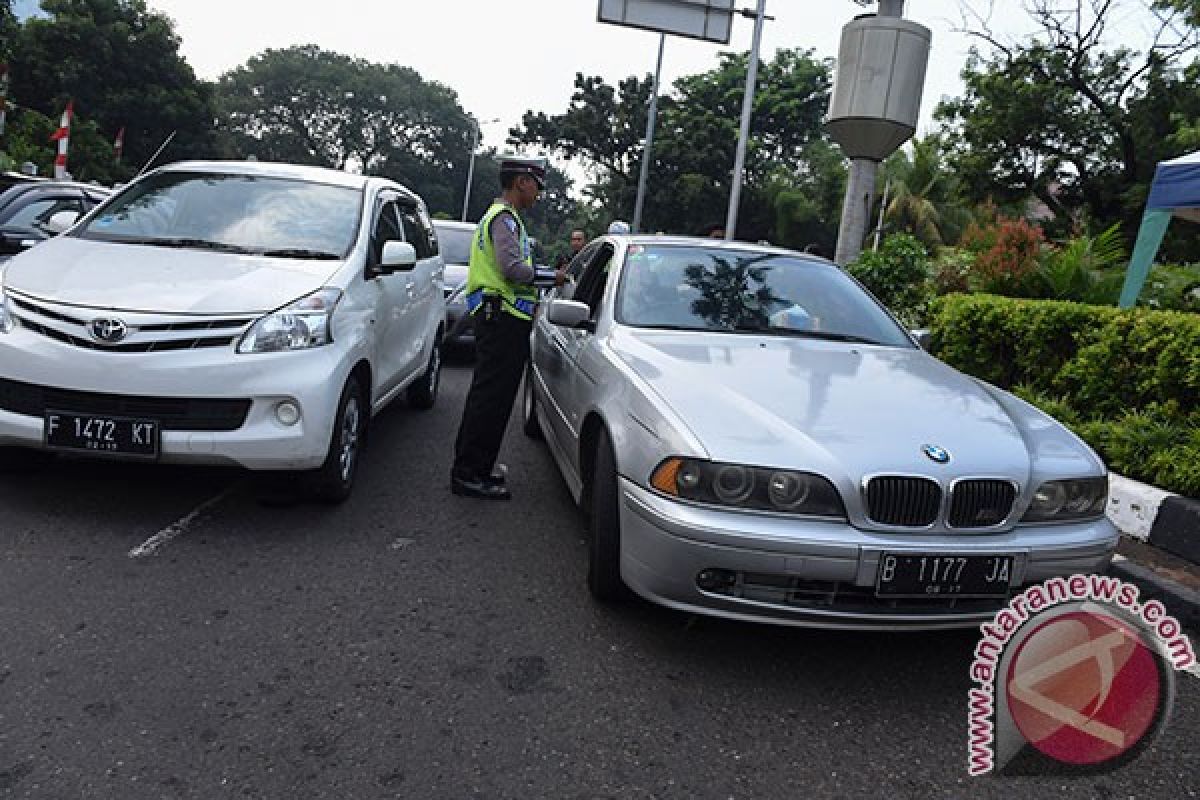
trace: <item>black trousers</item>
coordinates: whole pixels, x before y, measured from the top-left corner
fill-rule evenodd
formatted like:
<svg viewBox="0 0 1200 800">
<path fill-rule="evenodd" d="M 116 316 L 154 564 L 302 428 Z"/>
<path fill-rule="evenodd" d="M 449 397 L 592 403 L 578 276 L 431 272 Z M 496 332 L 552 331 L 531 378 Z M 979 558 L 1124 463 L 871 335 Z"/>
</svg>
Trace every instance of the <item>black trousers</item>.
<svg viewBox="0 0 1200 800">
<path fill-rule="evenodd" d="M 532 323 L 503 311 L 496 311 L 488 320 L 482 308 L 475 313 L 476 362 L 457 437 L 452 475 L 464 479 L 478 479 L 488 476 L 494 467 L 529 355 L 529 339 Z"/>
</svg>

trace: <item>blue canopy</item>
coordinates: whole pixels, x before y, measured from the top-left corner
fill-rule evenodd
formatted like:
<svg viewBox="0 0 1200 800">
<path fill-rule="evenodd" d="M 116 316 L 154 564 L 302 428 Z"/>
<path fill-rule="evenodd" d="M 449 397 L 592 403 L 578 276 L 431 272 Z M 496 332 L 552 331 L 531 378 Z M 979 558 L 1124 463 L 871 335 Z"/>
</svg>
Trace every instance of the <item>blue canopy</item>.
<svg viewBox="0 0 1200 800">
<path fill-rule="evenodd" d="M 1173 215 L 1200 223 L 1200 151 L 1158 163 L 1119 303 L 1120 307 L 1127 308 L 1134 306 Z"/>
</svg>

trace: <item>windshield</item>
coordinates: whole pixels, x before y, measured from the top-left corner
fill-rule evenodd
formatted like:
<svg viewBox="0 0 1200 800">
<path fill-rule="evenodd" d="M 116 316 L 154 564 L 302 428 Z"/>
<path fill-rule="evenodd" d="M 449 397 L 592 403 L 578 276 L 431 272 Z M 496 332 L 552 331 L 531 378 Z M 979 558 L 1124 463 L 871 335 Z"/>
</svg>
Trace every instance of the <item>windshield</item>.
<svg viewBox="0 0 1200 800">
<path fill-rule="evenodd" d="M 243 175 L 178 172 L 157 173 L 132 185 L 75 234 L 84 238 L 165 246 L 192 247 L 291 257 L 346 258 L 357 236 L 362 194 L 356 189 L 290 179 Z"/>
<path fill-rule="evenodd" d="M 628 249 L 616 300 L 616 321 L 630 326 L 707 331 L 767 333 L 911 347 L 910 339 L 872 298 L 837 267 L 824 262 L 785 255 L 694 246 L 633 246 Z"/>
<path fill-rule="evenodd" d="M 435 223 L 440 251 L 446 264 L 454 264 L 465 265 L 469 263 L 469 254 L 474 232 L 474 228 L 463 228 L 440 226 Z"/>
</svg>

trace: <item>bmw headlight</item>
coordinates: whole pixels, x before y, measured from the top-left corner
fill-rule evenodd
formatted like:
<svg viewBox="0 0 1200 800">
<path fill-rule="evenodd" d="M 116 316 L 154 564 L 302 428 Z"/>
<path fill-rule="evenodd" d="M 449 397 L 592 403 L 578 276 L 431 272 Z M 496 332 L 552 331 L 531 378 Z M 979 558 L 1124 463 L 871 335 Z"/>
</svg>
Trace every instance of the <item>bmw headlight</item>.
<svg viewBox="0 0 1200 800">
<path fill-rule="evenodd" d="M 1108 480 L 1107 476 L 1079 479 L 1047 481 L 1039 486 L 1029 507 L 1021 521 L 1036 522 L 1085 519 L 1098 517 L 1104 514 L 1108 496 Z"/>
<path fill-rule="evenodd" d="M 0 333 L 8 333 L 16 327 L 16 319 L 11 310 L 10 306 L 11 302 L 7 293 L 0 287 Z"/>
<path fill-rule="evenodd" d="M 244 334 L 237 348 L 237 353 L 259 353 L 301 350 L 327 345 L 332 341 L 330 321 L 334 310 L 343 295 L 339 289 L 324 288 L 261 318 Z"/>
<path fill-rule="evenodd" d="M 824 477 L 808 472 L 713 462 L 697 459 L 671 457 L 662 462 L 651 475 L 651 485 L 660 492 L 681 499 L 713 506 L 814 516 L 846 518 L 844 508 L 836 488 Z"/>
</svg>

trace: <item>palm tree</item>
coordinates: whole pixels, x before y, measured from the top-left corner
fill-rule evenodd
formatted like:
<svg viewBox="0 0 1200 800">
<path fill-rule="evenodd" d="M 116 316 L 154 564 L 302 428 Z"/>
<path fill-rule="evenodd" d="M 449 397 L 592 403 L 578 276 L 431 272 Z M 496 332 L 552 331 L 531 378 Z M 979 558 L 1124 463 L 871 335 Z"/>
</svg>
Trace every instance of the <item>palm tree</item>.
<svg viewBox="0 0 1200 800">
<path fill-rule="evenodd" d="M 896 152 L 886 163 L 883 171 L 890 184 L 888 203 L 884 214 L 889 232 L 907 232 L 917 238 L 931 251 L 942 245 L 957 239 L 969 215 L 957 200 L 957 181 L 955 175 L 945 170 L 942 163 L 942 144 L 939 136 L 931 135 L 921 139 L 913 139 L 911 157 L 903 150 Z"/>
</svg>

